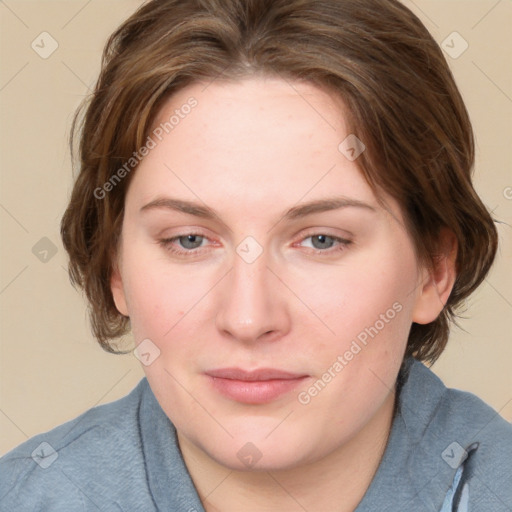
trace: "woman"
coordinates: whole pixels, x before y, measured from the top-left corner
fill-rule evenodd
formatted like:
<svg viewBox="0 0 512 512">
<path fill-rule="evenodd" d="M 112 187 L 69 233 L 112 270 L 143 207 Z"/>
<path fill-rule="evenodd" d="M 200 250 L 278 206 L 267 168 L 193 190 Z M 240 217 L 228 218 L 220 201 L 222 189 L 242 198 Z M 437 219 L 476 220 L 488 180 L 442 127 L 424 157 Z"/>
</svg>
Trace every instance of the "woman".
<svg viewBox="0 0 512 512">
<path fill-rule="evenodd" d="M 419 20 L 396 0 L 244 0 L 162 1 L 147 2 L 112 35 L 106 47 L 99 82 L 74 135 L 80 137 L 80 172 L 62 223 L 62 239 L 70 257 L 71 280 L 84 289 L 90 302 L 94 335 L 106 350 L 115 351 L 111 341 L 132 329 L 146 378 L 124 399 L 90 410 L 69 423 L 31 439 L 2 458 L 1 510 L 352 511 L 504 511 L 512 509 L 512 427 L 474 395 L 449 389 L 423 364 L 435 361 L 446 347 L 451 319 L 489 272 L 498 246 L 494 222 L 472 187 L 473 136 L 467 112 L 441 51 Z"/>
</svg>

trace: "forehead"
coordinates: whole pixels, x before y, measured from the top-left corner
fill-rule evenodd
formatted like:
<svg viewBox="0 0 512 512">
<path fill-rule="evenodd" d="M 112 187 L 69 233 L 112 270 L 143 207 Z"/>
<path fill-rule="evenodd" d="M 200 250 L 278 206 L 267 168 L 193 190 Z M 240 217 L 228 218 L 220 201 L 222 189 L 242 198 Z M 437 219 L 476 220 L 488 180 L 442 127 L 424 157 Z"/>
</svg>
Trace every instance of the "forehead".
<svg viewBox="0 0 512 512">
<path fill-rule="evenodd" d="M 200 198 L 210 206 L 228 208 L 227 198 L 234 209 L 249 215 L 253 212 L 259 215 L 284 205 L 293 205 L 301 200 L 340 195 L 375 204 L 375 196 L 363 177 L 355 161 L 350 160 L 340 148 L 340 144 L 349 136 L 344 106 L 340 99 L 308 83 L 256 77 L 234 82 L 217 81 L 191 84 L 169 98 L 159 111 L 150 133 L 157 143 L 136 170 L 132 185 L 138 204 L 152 200 L 156 195 L 166 193 L 196 200 Z"/>
<path fill-rule="evenodd" d="M 215 81 L 209 84 L 197 83 L 182 90 L 169 98 L 160 111 L 154 128 L 165 127 L 165 122 L 184 109 L 190 98 L 194 98 L 198 104 L 173 127 L 169 137 L 169 144 L 180 147 L 194 153 L 194 158 L 215 158 L 219 160 L 224 156 L 233 166 L 240 162 L 242 168 L 256 167 L 260 161 L 268 166 L 284 165 L 299 158 L 316 156 L 320 153 L 337 158 L 340 139 L 347 130 L 340 100 L 307 83 L 288 82 L 283 80 L 255 77 L 239 81 Z"/>
</svg>

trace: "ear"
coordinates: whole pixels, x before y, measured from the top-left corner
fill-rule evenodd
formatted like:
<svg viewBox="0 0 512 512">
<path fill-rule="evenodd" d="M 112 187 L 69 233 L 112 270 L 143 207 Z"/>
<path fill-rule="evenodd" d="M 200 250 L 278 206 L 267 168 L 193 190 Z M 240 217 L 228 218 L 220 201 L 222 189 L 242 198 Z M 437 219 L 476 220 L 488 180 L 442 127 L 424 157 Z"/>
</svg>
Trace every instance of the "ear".
<svg viewBox="0 0 512 512">
<path fill-rule="evenodd" d="M 443 228 L 440 233 L 438 242 L 439 252 L 433 258 L 433 262 L 434 268 L 422 268 L 422 275 L 421 290 L 418 296 L 413 312 L 413 322 L 420 324 L 427 324 L 433 322 L 439 315 L 442 311 L 447 301 L 455 283 L 456 274 L 457 241 L 453 232 L 447 228 Z"/>
<path fill-rule="evenodd" d="M 110 286 L 113 297 L 117 310 L 124 316 L 129 316 L 128 311 L 123 284 L 122 278 L 117 261 L 114 266 L 110 280 Z"/>
</svg>

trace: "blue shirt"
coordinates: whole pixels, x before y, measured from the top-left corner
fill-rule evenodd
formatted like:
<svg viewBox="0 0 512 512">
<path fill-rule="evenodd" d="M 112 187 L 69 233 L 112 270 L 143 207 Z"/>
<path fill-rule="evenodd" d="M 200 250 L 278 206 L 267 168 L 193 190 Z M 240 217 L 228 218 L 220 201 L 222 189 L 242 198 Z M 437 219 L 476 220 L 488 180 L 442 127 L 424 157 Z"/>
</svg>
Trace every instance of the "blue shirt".
<svg viewBox="0 0 512 512">
<path fill-rule="evenodd" d="M 161 408 L 144 377 L 129 395 L 115 402 L 93 408 L 73 420 L 28 440 L 0 459 L 0 511 L 4 512 L 155 511 L 204 512 L 203 508 L 181 454 L 174 427 Z M 399 390 L 395 416 L 387 445 L 379 467 L 367 491 L 355 512 L 512 512 L 512 426 L 474 395 L 445 387 L 432 371 L 416 360 L 410 358 L 405 361 L 399 376 Z"/>
</svg>

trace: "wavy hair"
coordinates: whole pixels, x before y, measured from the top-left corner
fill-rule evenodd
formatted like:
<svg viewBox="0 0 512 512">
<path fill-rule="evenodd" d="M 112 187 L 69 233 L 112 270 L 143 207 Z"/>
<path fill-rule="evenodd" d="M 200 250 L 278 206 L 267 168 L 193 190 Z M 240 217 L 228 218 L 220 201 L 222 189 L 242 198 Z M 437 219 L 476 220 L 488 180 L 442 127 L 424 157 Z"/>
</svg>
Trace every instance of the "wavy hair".
<svg viewBox="0 0 512 512">
<path fill-rule="evenodd" d="M 435 362 L 447 344 L 450 326 L 468 297 L 482 282 L 494 261 L 498 240 L 493 219 L 473 188 L 474 139 L 469 116 L 441 49 L 418 18 L 397 0 L 152 0 L 144 4 L 110 36 L 103 53 L 101 71 L 92 95 L 77 111 L 72 125 L 71 152 L 78 140 L 78 175 L 61 224 L 62 239 L 69 256 L 69 273 L 72 284 L 83 289 L 87 297 L 93 334 L 104 349 L 116 353 L 111 341 L 129 332 L 129 319 L 117 312 L 109 285 L 122 223 L 125 193 L 135 170 L 102 197 L 97 192 L 144 144 L 153 120 L 171 94 L 197 81 L 218 79 L 239 80 L 258 73 L 289 80 L 306 81 L 337 94 L 348 108 L 350 130 L 366 144 L 366 151 L 356 160 L 361 172 L 378 196 L 383 190 L 399 203 L 418 257 L 433 266 L 437 252 L 440 229 L 449 228 L 457 238 L 456 281 L 444 309 L 435 321 L 426 325 L 412 324 L 405 353 L 424 361 Z"/>
</svg>

